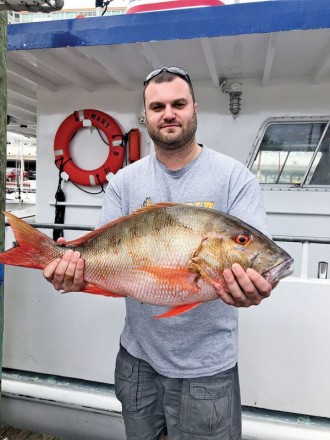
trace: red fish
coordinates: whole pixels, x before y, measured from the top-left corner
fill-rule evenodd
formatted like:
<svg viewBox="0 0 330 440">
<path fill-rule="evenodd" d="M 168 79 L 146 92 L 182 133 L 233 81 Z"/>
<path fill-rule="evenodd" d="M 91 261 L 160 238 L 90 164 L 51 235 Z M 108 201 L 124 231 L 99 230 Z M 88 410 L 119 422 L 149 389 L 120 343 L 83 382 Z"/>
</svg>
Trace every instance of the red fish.
<svg viewBox="0 0 330 440">
<path fill-rule="evenodd" d="M 183 313 L 204 302 L 219 299 L 215 288 L 220 284 L 227 287 L 222 275 L 225 268 L 230 268 L 234 262 L 239 263 L 244 269 L 252 268 L 261 274 L 273 285 L 292 272 L 291 265 L 293 260 L 288 253 L 259 231 L 234 217 L 212 209 L 183 205 L 166 203 L 140 209 L 129 215 L 112 222 L 64 245 L 59 245 L 42 233 L 12 214 L 5 213 L 14 232 L 17 242 L 16 246 L 0 254 L 0 263 L 12 265 L 43 269 L 53 260 L 62 256 L 67 249 L 78 250 L 85 261 L 85 292 L 118 297 L 132 297 L 140 302 L 171 307 L 169 311 L 157 317 L 168 317 Z"/>
</svg>

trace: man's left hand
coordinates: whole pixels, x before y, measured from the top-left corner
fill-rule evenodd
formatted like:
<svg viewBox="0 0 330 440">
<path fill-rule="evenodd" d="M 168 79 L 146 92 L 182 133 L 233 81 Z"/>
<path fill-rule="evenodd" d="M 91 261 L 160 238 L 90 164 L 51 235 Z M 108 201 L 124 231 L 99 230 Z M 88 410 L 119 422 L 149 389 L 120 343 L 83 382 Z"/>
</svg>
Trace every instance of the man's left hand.
<svg viewBox="0 0 330 440">
<path fill-rule="evenodd" d="M 238 307 L 248 307 L 252 305 L 258 305 L 264 299 L 270 296 L 272 289 L 272 285 L 256 271 L 250 268 L 245 271 L 239 264 L 235 263 L 231 269 L 224 269 L 223 276 L 228 288 L 224 288 L 220 285 L 216 287 L 217 294 L 226 304 Z"/>
</svg>

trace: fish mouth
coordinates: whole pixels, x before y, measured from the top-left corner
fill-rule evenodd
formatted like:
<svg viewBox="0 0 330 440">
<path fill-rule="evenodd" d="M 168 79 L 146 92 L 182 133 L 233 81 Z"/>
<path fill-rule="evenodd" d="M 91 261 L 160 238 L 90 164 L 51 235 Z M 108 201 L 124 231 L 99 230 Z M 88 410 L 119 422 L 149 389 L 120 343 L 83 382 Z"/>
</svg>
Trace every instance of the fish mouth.
<svg viewBox="0 0 330 440">
<path fill-rule="evenodd" d="M 268 270 L 263 273 L 262 275 L 270 284 L 276 283 L 282 279 L 292 274 L 293 273 L 293 269 L 291 266 L 294 261 L 294 259 L 290 258 L 290 259 L 282 261 L 282 262 L 274 266 Z"/>
</svg>

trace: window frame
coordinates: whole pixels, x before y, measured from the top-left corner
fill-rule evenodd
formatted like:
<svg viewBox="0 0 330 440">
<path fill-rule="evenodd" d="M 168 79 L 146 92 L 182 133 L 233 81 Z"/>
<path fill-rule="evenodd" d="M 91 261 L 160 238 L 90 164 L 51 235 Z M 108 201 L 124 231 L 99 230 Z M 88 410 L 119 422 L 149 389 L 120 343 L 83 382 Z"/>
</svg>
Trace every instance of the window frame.
<svg viewBox="0 0 330 440">
<path fill-rule="evenodd" d="M 299 117 L 272 117 L 267 119 L 261 124 L 246 161 L 246 165 L 252 173 L 252 168 L 255 160 L 259 152 L 260 146 L 267 129 L 270 125 L 279 124 L 288 125 L 292 124 L 321 123 L 325 123 L 326 125 L 311 158 L 304 175 L 300 184 L 276 183 L 265 183 L 259 182 L 262 190 L 281 191 L 279 190 L 296 191 L 319 191 L 330 192 L 330 183 L 326 185 L 311 185 L 305 183 L 308 175 L 313 165 L 314 160 L 322 144 L 325 135 L 330 128 L 330 116 L 303 116 Z"/>
</svg>

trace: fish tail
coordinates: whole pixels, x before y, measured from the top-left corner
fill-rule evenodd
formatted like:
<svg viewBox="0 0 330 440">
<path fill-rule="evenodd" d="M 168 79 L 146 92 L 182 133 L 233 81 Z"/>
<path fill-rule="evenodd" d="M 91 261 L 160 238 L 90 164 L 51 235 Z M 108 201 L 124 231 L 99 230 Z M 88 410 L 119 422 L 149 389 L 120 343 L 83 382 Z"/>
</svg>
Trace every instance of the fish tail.
<svg viewBox="0 0 330 440">
<path fill-rule="evenodd" d="M 56 243 L 48 237 L 24 221 L 10 213 L 4 212 L 14 232 L 16 242 L 16 246 L 0 254 L 0 263 L 16 266 L 20 266 L 33 268 L 42 269 L 50 262 L 62 254 L 57 249 Z"/>
</svg>

